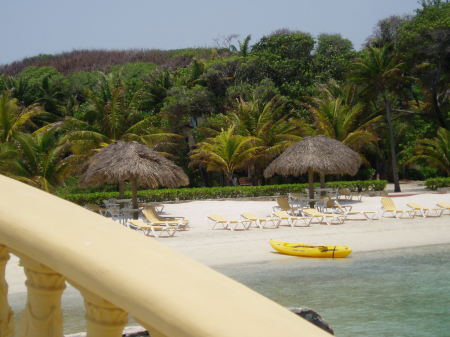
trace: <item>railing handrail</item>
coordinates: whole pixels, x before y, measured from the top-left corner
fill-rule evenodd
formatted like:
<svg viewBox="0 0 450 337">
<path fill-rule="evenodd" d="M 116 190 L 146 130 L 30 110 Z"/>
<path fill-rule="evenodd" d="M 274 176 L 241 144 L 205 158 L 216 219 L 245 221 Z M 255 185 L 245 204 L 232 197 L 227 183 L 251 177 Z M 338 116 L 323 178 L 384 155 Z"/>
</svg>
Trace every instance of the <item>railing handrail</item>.
<svg viewBox="0 0 450 337">
<path fill-rule="evenodd" d="M 293 314 L 283 307 L 219 273 L 161 244 L 155 240 L 121 226 L 106 218 L 67 201 L 4 176 L 0 177 L 0 242 L 14 252 L 28 256 L 61 274 L 69 280 L 123 309 L 140 322 L 165 336 L 178 337 L 201 337 L 205 336 L 226 337 L 244 336 L 277 337 L 283 334 L 294 336 L 329 336 L 326 332 Z"/>
</svg>

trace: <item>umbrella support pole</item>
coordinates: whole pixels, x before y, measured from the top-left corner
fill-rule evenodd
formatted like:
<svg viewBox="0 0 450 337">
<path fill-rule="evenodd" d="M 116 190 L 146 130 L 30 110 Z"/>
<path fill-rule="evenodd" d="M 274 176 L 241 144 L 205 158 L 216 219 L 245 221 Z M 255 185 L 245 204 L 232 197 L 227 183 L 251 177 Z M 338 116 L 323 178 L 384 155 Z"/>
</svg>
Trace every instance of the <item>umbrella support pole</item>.
<svg viewBox="0 0 450 337">
<path fill-rule="evenodd" d="M 134 179 L 131 179 L 131 183 L 132 201 L 132 206 L 134 210 L 138 209 L 137 192 L 137 182 L 136 178 L 132 178 Z M 138 219 L 138 213 L 139 212 L 135 211 L 133 213 L 133 219 Z"/>
<path fill-rule="evenodd" d="M 321 197 L 322 197 L 326 196 L 326 192 L 323 190 L 325 187 L 325 174 L 321 173 L 320 174 L 320 188 L 322 189 L 321 192 Z"/>
<path fill-rule="evenodd" d="M 314 172 L 310 167 L 308 170 L 308 183 L 309 195 L 309 199 L 314 199 Z M 310 207 L 313 208 L 314 208 L 314 203 L 312 200 L 310 203 Z"/>
</svg>

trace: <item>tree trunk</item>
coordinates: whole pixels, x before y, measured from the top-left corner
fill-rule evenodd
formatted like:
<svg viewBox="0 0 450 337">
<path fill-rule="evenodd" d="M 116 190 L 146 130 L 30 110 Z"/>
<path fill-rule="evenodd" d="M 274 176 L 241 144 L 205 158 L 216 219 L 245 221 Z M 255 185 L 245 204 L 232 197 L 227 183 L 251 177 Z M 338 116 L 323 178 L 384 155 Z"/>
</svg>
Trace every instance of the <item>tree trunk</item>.
<svg viewBox="0 0 450 337">
<path fill-rule="evenodd" d="M 393 127 L 392 118 L 392 114 L 391 105 L 385 93 L 384 97 L 386 116 L 388 126 L 388 130 L 390 147 L 391 157 L 392 169 L 394 185 L 394 192 L 401 192 L 399 180 L 398 169 L 397 159 L 395 147 L 396 147 L 395 137 Z"/>
<path fill-rule="evenodd" d="M 224 172 L 223 177 L 224 175 L 225 185 L 226 186 L 233 186 L 233 173 L 235 172 Z"/>
<path fill-rule="evenodd" d="M 320 188 L 323 189 L 325 188 L 325 174 L 321 173 L 320 174 Z M 322 190 L 320 194 L 321 194 L 321 197 L 326 195 L 326 191 Z"/>
<path fill-rule="evenodd" d="M 125 187 L 125 183 L 126 182 L 122 181 L 118 183 L 119 191 L 119 199 L 124 199 L 125 197 L 125 191 L 124 193 L 125 188 L 124 185 Z"/>
<path fill-rule="evenodd" d="M 205 168 L 201 167 L 199 169 L 201 177 L 203 181 L 204 186 L 206 187 L 210 187 L 209 179 L 209 175 L 207 170 Z"/>
<path fill-rule="evenodd" d="M 256 169 L 255 164 L 254 162 L 250 162 L 248 167 L 247 170 L 247 176 L 250 180 L 252 184 L 253 185 L 257 185 Z"/>
<path fill-rule="evenodd" d="M 131 181 L 132 202 L 132 208 L 136 210 L 137 208 L 138 210 L 137 192 L 137 182 L 136 178 L 132 178 Z M 136 211 L 134 212 L 133 213 L 133 219 L 138 219 L 138 212 Z"/>
</svg>

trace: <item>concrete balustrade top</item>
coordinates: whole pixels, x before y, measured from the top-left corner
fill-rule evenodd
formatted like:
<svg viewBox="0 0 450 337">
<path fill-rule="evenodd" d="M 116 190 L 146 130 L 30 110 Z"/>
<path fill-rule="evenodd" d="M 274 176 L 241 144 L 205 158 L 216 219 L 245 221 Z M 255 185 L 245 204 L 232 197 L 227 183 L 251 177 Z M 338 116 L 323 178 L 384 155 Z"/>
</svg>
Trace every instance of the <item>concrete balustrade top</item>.
<svg viewBox="0 0 450 337">
<path fill-rule="evenodd" d="M 19 256 L 29 257 L 62 275 L 71 282 L 122 309 L 152 332 L 152 336 L 199 337 L 213 336 L 218 337 L 254 336 L 262 337 L 297 336 L 326 337 L 327 333 L 272 301 L 223 275 L 165 246 L 154 239 L 145 236 L 74 204 L 4 176 L 0 176 L 0 243 Z"/>
</svg>

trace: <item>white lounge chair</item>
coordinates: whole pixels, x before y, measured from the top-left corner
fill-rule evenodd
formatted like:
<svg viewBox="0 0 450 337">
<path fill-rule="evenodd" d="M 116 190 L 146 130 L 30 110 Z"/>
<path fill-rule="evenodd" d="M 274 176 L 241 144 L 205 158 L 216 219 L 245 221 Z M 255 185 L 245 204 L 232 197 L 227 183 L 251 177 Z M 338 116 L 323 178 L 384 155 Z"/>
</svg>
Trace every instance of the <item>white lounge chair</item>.
<svg viewBox="0 0 450 337">
<path fill-rule="evenodd" d="M 162 225 L 154 225 L 146 223 L 140 219 L 133 219 L 128 221 L 128 227 L 131 228 L 142 231 L 145 235 L 155 237 L 157 238 L 162 237 L 170 237 L 174 235 L 177 230 L 176 226 Z"/>
<path fill-rule="evenodd" d="M 438 201 L 437 206 L 443 209 L 443 214 L 448 214 L 446 213 L 444 212 L 448 212 L 449 215 L 450 213 L 450 203 L 444 202 L 439 202 Z"/>
<path fill-rule="evenodd" d="M 211 223 L 211 229 L 215 229 L 217 226 L 221 226 L 223 230 L 224 229 L 229 229 L 232 231 L 239 229 L 239 227 L 244 230 L 245 230 L 249 229 L 251 222 L 252 221 L 244 220 L 233 220 L 227 219 L 219 215 L 215 214 L 211 215 L 206 216 Z"/>
<path fill-rule="evenodd" d="M 409 218 L 414 218 L 415 214 L 415 210 L 405 210 L 397 209 L 393 201 L 390 197 L 382 197 L 380 201 L 381 201 L 382 207 L 381 205 L 382 215 L 383 216 L 387 215 L 385 214 L 390 214 L 394 217 L 399 218 L 401 218 L 405 216 Z"/>
<path fill-rule="evenodd" d="M 407 206 L 414 210 L 416 216 L 417 215 L 421 215 L 424 217 L 440 217 L 442 214 L 444 209 L 442 208 L 429 208 L 423 207 L 423 206 L 413 202 L 409 202 L 411 203 L 407 203 Z"/>
<path fill-rule="evenodd" d="M 281 220 L 278 218 L 271 218 L 259 217 L 253 214 L 254 213 L 247 213 L 249 212 L 241 214 L 242 215 L 240 216 L 249 221 L 251 226 L 253 224 L 261 229 L 266 228 L 278 228 Z"/>
<path fill-rule="evenodd" d="M 178 230 L 186 230 L 188 227 L 189 223 L 188 219 L 187 221 L 184 217 L 163 217 L 159 216 L 153 207 L 154 206 L 148 206 L 142 210 L 142 212 L 148 222 L 154 225 L 167 225 L 176 226 Z"/>
<path fill-rule="evenodd" d="M 342 205 L 336 200 L 333 207 L 327 207 L 328 209 L 332 209 L 334 213 L 344 215 L 346 219 L 353 216 L 357 216 L 361 215 L 365 217 L 365 218 L 369 220 L 375 220 L 378 212 L 376 211 L 352 211 L 352 206 Z"/>
<path fill-rule="evenodd" d="M 298 226 L 304 227 L 310 227 L 312 218 L 308 217 L 298 216 L 293 216 L 289 214 L 285 211 L 278 211 L 273 213 L 274 215 L 280 219 L 280 225 L 282 220 L 286 221 L 286 223 L 292 227 L 295 227 L 299 225 L 296 224 L 302 224 L 300 225 Z"/>
<path fill-rule="evenodd" d="M 302 211 L 304 215 L 312 218 L 312 222 L 315 219 L 320 223 L 324 222 L 330 225 L 334 223 L 342 224 L 345 220 L 345 216 L 340 214 L 332 213 L 324 213 L 320 212 L 315 209 L 311 208 L 307 209 L 303 209 Z"/>
</svg>

